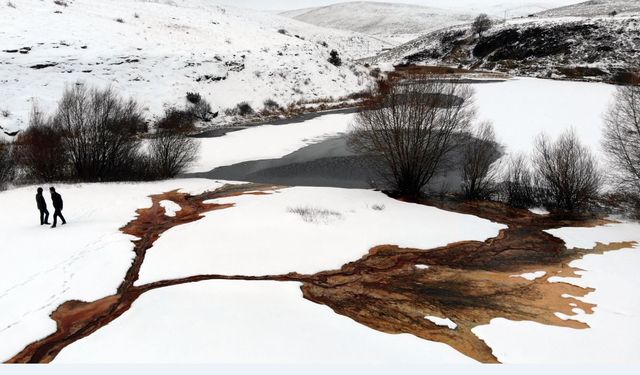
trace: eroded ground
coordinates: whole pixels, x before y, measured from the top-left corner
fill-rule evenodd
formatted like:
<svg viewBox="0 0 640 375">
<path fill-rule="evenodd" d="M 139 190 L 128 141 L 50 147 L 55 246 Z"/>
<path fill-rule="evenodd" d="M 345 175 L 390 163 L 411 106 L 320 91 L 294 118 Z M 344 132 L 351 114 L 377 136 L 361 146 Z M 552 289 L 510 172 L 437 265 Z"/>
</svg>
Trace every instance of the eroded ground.
<svg viewBox="0 0 640 375">
<path fill-rule="evenodd" d="M 44 363 L 52 361 L 62 349 L 108 324 L 128 310 L 138 297 L 148 291 L 169 286 L 208 280 L 265 280 L 302 282 L 303 295 L 308 300 L 331 307 L 336 313 L 347 316 L 371 328 L 388 333 L 409 333 L 427 340 L 445 343 L 471 358 L 487 363 L 498 362 L 490 347 L 473 333 L 472 329 L 499 317 L 517 321 L 522 320 L 578 329 L 589 328 L 585 323 L 565 318 L 574 315 L 575 307 L 592 314 L 594 306 L 578 300 L 593 290 L 564 283 L 548 281 L 552 277 L 580 277 L 569 263 L 586 255 L 631 247 L 633 243 L 618 243 L 599 245 L 592 249 L 567 249 L 563 241 L 543 231 L 558 227 L 603 225 L 606 221 L 593 219 L 569 220 L 536 215 L 525 210 L 510 209 L 495 203 L 421 202 L 447 210 L 473 215 L 509 225 L 498 236 L 483 242 L 473 241 L 457 243 L 434 249 L 403 249 L 390 245 L 384 245 L 371 249 L 368 255 L 339 269 L 311 275 L 298 274 L 254 276 L 195 275 L 187 278 L 162 281 L 139 286 L 134 286 L 146 254 L 160 235 L 171 228 L 198 220 L 207 212 L 232 208 L 233 204 L 209 204 L 209 200 L 246 194 L 263 195 L 279 187 L 252 185 L 235 185 L 193 196 L 175 191 L 152 196 L 152 207 L 138 210 L 137 218 L 122 228 L 122 232 L 138 237 L 134 242 L 135 258 L 116 294 L 93 302 L 69 301 L 61 305 L 50 317 L 57 323 L 57 332 L 29 345 L 11 359 L 9 363 Z M 172 201 L 182 208 L 170 217 L 160 203 L 167 200 Z M 543 276 L 530 280 L 518 275 L 533 272 L 544 272 Z M 440 325 L 425 317 L 448 319 L 453 325 Z"/>
</svg>

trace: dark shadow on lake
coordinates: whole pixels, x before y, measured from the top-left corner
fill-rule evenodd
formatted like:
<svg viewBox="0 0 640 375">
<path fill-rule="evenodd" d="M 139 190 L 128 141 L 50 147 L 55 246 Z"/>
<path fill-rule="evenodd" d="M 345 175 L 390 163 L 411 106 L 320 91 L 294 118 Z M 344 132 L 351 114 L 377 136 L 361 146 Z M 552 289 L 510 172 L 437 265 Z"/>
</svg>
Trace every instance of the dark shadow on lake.
<svg viewBox="0 0 640 375">
<path fill-rule="evenodd" d="M 184 175 L 190 178 L 202 178 L 295 186 L 312 186 L 368 189 L 373 188 L 384 189 L 388 187 L 384 179 L 377 174 L 376 161 L 371 157 L 358 155 L 347 147 L 347 139 L 345 135 L 331 138 L 303 148 L 281 158 L 251 161 L 220 167 L 208 172 Z M 426 189 L 435 192 L 445 191 L 454 192 L 459 190 L 461 183 L 460 171 L 458 166 L 459 154 L 454 154 L 449 159 L 452 166 L 447 173 L 436 176 Z"/>
</svg>

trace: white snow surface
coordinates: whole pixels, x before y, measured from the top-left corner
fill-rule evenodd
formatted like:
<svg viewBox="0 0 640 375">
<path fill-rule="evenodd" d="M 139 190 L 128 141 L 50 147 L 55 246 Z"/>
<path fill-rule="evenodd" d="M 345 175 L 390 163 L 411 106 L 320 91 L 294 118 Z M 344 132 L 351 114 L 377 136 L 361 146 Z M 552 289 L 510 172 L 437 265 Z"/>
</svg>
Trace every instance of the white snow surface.
<svg viewBox="0 0 640 375">
<path fill-rule="evenodd" d="M 457 328 L 457 324 L 450 319 L 448 318 L 443 318 L 432 316 L 427 316 L 424 318 L 439 326 L 448 327 L 448 328 L 453 330 Z"/>
<path fill-rule="evenodd" d="M 519 277 L 531 281 L 544 277 L 547 273 L 544 271 L 538 271 L 536 272 L 526 273 L 519 275 L 512 275 L 511 277 L 515 278 Z"/>
<path fill-rule="evenodd" d="M 57 186 L 57 190 L 63 197 L 65 204 L 64 214 L 69 224 L 53 229 L 40 225 L 35 202 L 36 187 L 28 187 L 0 192 L 0 206 L 5 214 L 0 216 L 0 230 L 2 241 L 0 248 L 0 351 L 0 361 L 7 360 L 28 344 L 55 332 L 55 322 L 48 317 L 61 303 L 71 300 L 92 301 L 115 293 L 133 259 L 131 236 L 124 235 L 119 229 L 134 218 L 136 209 L 150 206 L 148 195 L 179 189 L 189 192 L 198 192 L 219 187 L 219 183 L 207 180 L 177 180 L 154 183 L 128 184 L 86 184 Z M 49 195 L 45 193 L 45 198 L 50 202 Z M 54 213 L 49 202 L 49 212 Z"/>
<path fill-rule="evenodd" d="M 483 241 L 498 234 L 505 226 L 472 216 L 453 213 L 426 206 L 400 202 L 374 191 L 348 189 L 295 187 L 283 189 L 266 196 L 244 196 L 212 201 L 212 203 L 236 203 L 235 208 L 208 213 L 201 221 L 184 226 L 175 227 L 165 233 L 155 244 L 153 250 L 149 252 L 142 267 L 137 285 L 167 279 L 171 279 L 203 274 L 246 275 L 272 275 L 292 272 L 311 273 L 340 268 L 343 264 L 359 259 L 375 246 L 387 244 L 413 248 L 428 249 L 464 240 Z M 339 213 L 341 218 L 322 225 L 307 221 L 288 210 L 298 207 L 313 207 Z M 387 208 L 381 212 L 369 209 L 372 204 L 384 204 Z"/>
<path fill-rule="evenodd" d="M 253 127 L 243 130 L 229 133 L 221 137 L 199 139 L 200 145 L 200 154 L 197 162 L 190 168 L 190 172 L 207 172 L 218 167 L 225 166 L 247 161 L 276 158 L 282 157 L 310 144 L 318 142 L 326 138 L 347 132 L 353 120 L 353 114 L 329 114 L 302 122 L 283 125 L 265 125 Z"/>
<path fill-rule="evenodd" d="M 308 364 L 378 364 L 475 363 L 470 359 L 444 344 L 427 341 L 408 334 L 392 335 L 379 332 L 359 324 L 349 318 L 335 314 L 330 308 L 304 300 L 298 283 L 227 281 L 209 281 L 156 290 L 143 295 L 121 317 L 102 329 L 64 349 L 53 363 L 179 363 Z"/>
<path fill-rule="evenodd" d="M 549 282 L 565 282 L 584 287 L 592 288 L 596 290 L 582 299 L 598 306 L 591 316 L 578 309 L 573 310 L 579 315 L 569 318 L 588 323 L 591 328 L 586 330 L 578 330 L 549 326 L 531 322 L 515 322 L 500 318 L 492 320 L 491 324 L 474 328 L 473 332 L 493 348 L 493 352 L 501 361 L 509 363 L 561 363 L 570 364 L 581 363 L 636 364 L 640 362 L 640 296 L 640 280 L 637 276 L 637 270 L 640 265 L 640 246 L 607 253 L 603 255 L 588 255 L 582 259 L 574 261 L 570 265 L 585 271 L 578 271 L 582 278 L 568 278 L 550 277 Z M 568 248 L 592 248 L 597 242 L 606 243 L 625 241 L 633 241 L 640 242 L 640 223 L 622 223 L 593 228 L 564 228 L 546 231 L 566 241 Z"/>
<path fill-rule="evenodd" d="M 181 211 L 181 206 L 174 202 L 169 200 L 163 200 L 159 202 L 160 206 L 165 210 L 165 215 L 169 217 L 175 217 L 177 212 Z"/>
<path fill-rule="evenodd" d="M 503 82 L 472 85 L 476 92 L 476 103 L 479 120 L 489 120 L 493 122 L 498 140 L 507 146 L 507 153 L 528 153 L 532 151 L 535 139 L 542 131 L 553 139 L 566 130 L 573 128 L 583 144 L 598 156 L 602 156 L 600 143 L 602 138 L 603 116 L 612 101 L 615 86 L 601 83 L 572 82 L 527 78 L 519 78 Z"/>
<path fill-rule="evenodd" d="M 111 86 L 123 96 L 136 98 L 146 110 L 149 118 L 161 115 L 168 105 L 184 106 L 186 92 L 199 92 L 220 114 L 219 120 L 224 117 L 224 110 L 246 101 L 256 110 L 262 110 L 265 99 L 271 99 L 283 106 L 299 101 L 343 96 L 368 88 L 372 81 L 367 70 L 350 62 L 354 59 L 374 55 L 387 44 L 383 41 L 355 32 L 327 29 L 268 13 L 219 5 L 206 0 L 145 1 L 139 0 L 67 0 L 68 6 L 58 6 L 52 1 L 22 0 L 13 2 L 15 8 L 8 6 L 6 1 L 0 2 L 0 111 L 9 111 L 9 117 L 0 116 L 0 130 L 11 132 L 25 128 L 33 102 L 37 102 L 43 111 L 50 113 L 62 95 L 65 86 L 80 81 L 98 87 Z M 332 66 L 327 60 L 332 49 L 336 49 L 344 61 L 341 67 Z M 57 64 L 39 69 L 31 68 L 43 64 Z"/>
</svg>

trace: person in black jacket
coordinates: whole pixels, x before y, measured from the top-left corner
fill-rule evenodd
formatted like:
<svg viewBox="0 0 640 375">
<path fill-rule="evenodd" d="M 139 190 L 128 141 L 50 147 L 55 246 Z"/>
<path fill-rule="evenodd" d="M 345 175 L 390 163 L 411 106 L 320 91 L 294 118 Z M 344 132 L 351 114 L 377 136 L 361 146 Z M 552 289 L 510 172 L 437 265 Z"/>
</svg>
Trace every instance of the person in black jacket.
<svg viewBox="0 0 640 375">
<path fill-rule="evenodd" d="M 61 195 L 55 191 L 54 187 L 50 188 L 52 202 L 53 204 L 54 210 L 53 223 L 52 228 L 55 228 L 57 224 L 57 218 L 60 217 L 63 225 L 66 224 L 66 221 L 62 214 L 63 205 L 63 201 Z"/>
<path fill-rule="evenodd" d="M 49 224 L 48 220 L 49 218 L 49 212 L 47 209 L 47 205 L 45 199 L 43 195 L 43 190 L 40 186 L 37 190 L 37 192 L 36 197 L 37 207 L 40 213 L 40 221 L 41 225 Z"/>
</svg>

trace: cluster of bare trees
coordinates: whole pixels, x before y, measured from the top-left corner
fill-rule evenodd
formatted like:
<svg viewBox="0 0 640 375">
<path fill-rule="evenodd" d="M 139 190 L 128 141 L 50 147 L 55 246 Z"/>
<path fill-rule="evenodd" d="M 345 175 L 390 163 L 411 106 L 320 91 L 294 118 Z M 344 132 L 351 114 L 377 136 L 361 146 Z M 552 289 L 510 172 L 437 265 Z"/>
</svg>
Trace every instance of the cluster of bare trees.
<svg viewBox="0 0 640 375">
<path fill-rule="evenodd" d="M 471 124 L 475 118 L 473 103 L 473 92 L 470 87 L 457 81 L 432 78 L 394 83 L 359 112 L 350 135 L 350 143 L 357 150 L 382 161 L 379 170 L 398 194 L 412 198 L 420 196 L 431 179 L 444 168 L 450 168 L 451 154 L 459 154 L 463 195 L 468 199 L 500 199 L 514 206 L 525 207 L 540 205 L 563 211 L 576 211 L 585 209 L 595 203 L 600 193 L 602 182 L 601 173 L 591 152 L 581 144 L 573 131 L 564 132 L 556 141 L 542 135 L 536 141 L 532 156 L 519 155 L 500 162 L 502 152 L 491 123 L 484 123 L 471 131 Z"/>
<path fill-rule="evenodd" d="M 133 100 L 123 100 L 110 88 L 104 89 L 88 88 L 82 84 L 76 84 L 66 89 L 53 116 L 46 116 L 35 107 L 32 112 L 29 127 L 17 137 L 12 154 L 16 164 L 20 166 L 26 180 L 47 181 L 74 180 L 81 181 L 117 181 L 148 180 L 172 177 L 183 171 L 195 158 L 197 153 L 197 142 L 176 131 L 159 131 L 150 139 L 145 139 L 141 136 L 147 133 L 148 128 L 140 106 Z"/>
<path fill-rule="evenodd" d="M 10 145 L 6 142 L 0 140 L 0 190 L 4 189 L 6 184 L 11 181 L 13 176 L 14 170 L 14 166 L 13 161 L 11 157 L 11 152 Z"/>
</svg>

